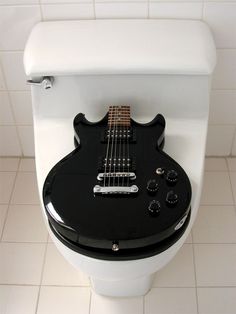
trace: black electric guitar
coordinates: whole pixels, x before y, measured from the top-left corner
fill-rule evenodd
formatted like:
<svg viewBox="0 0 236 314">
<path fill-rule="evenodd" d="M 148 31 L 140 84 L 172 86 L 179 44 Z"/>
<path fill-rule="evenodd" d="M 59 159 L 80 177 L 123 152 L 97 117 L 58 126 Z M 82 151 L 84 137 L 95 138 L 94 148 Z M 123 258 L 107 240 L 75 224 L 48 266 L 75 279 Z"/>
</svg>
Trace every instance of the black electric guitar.
<svg viewBox="0 0 236 314">
<path fill-rule="evenodd" d="M 89 256 L 105 259 L 135 259 L 150 256 L 166 249 L 178 240 L 188 225 L 190 217 L 191 186 L 188 177 L 180 165 L 163 151 L 164 141 L 165 120 L 163 116 L 159 114 L 150 122 L 145 124 L 138 123 L 130 119 L 130 106 L 110 106 L 108 114 L 100 121 L 95 123 L 89 122 L 81 112 L 74 118 L 75 142 L 75 150 L 60 161 L 53 167 L 46 179 L 43 190 L 43 200 L 52 231 L 66 245 L 76 251 Z"/>
</svg>

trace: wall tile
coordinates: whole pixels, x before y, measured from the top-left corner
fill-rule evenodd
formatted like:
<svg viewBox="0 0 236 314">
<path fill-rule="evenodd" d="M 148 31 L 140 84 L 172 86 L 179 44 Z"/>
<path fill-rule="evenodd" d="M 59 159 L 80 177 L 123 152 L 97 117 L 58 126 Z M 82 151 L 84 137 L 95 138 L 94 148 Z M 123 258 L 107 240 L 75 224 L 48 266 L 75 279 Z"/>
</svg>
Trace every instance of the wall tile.
<svg viewBox="0 0 236 314">
<path fill-rule="evenodd" d="M 93 19 L 94 17 L 93 4 L 83 3 L 79 3 L 81 4 L 68 4 L 55 5 L 51 4 L 47 5 L 42 5 L 42 9 L 43 19 L 46 20 L 56 20 L 83 19 Z"/>
<path fill-rule="evenodd" d="M 210 107 L 209 123 L 212 124 L 236 124 L 236 90 L 212 90 L 211 94 Z"/>
<path fill-rule="evenodd" d="M 213 77 L 212 86 L 215 89 L 236 89 L 236 49 L 219 49 L 221 50 L 217 50 L 217 62 Z"/>
<path fill-rule="evenodd" d="M 90 0 L 68 0 L 70 1 L 66 0 L 40 0 L 41 4 L 59 4 L 78 3 L 83 2 L 81 3 L 88 2 L 92 3 L 94 1 Z"/>
<path fill-rule="evenodd" d="M 149 14 L 150 18 L 183 18 L 196 19 L 200 19 L 202 15 L 202 3 L 182 2 L 150 2 L 149 7 Z"/>
<path fill-rule="evenodd" d="M 29 126 L 19 126 L 18 129 L 20 139 L 22 147 L 23 155 L 26 156 L 34 156 L 34 138 L 33 127 Z"/>
<path fill-rule="evenodd" d="M 21 150 L 20 145 L 17 134 L 16 127 L 14 126 L 0 126 L 0 156 L 17 156 L 21 155 Z"/>
<path fill-rule="evenodd" d="M 208 129 L 207 144 L 206 153 L 209 157 L 209 155 L 216 156 L 226 156 L 230 155 L 233 137 L 235 129 L 235 126 L 231 125 L 209 125 Z"/>
<path fill-rule="evenodd" d="M 1 67 L 0 68 L 0 90 L 5 90 L 6 88 L 4 80 L 3 73 Z"/>
<path fill-rule="evenodd" d="M 12 114 L 9 100 L 7 92 L 0 92 L 0 125 L 10 125 L 14 124 L 14 122 Z"/>
<path fill-rule="evenodd" d="M 113 2 L 115 3 L 96 3 L 95 6 L 95 10 L 96 18 L 146 18 L 148 14 L 148 8 L 147 3 L 127 3 L 123 2 L 117 3 Z"/>
<path fill-rule="evenodd" d="M 39 4 L 39 0 L 0 0 L 0 5 L 20 5 L 35 4 Z"/>
<path fill-rule="evenodd" d="M 236 48 L 236 3 L 230 2 L 232 3 L 222 2 L 214 2 L 210 3 L 205 1 L 204 6 L 204 10 L 203 19 L 208 23 L 212 30 L 216 44 L 217 48 Z"/>
<path fill-rule="evenodd" d="M 41 20 L 40 7 L 38 6 L 0 6 L 0 50 L 20 50 L 24 49 L 25 44 L 31 30 L 34 25 Z"/>
<path fill-rule="evenodd" d="M 14 113 L 15 118 L 18 125 L 32 125 L 33 123 L 32 110 L 31 97 L 31 93 L 26 91 L 21 91 L 17 92 L 10 92 L 10 96 Z"/>
<path fill-rule="evenodd" d="M 7 86 L 9 90 L 28 90 L 31 88 L 26 83 L 27 78 L 24 71 L 23 62 L 23 53 L 21 52 L 1 52 L 0 56 L 2 60 L 3 68 L 5 74 Z"/>
</svg>

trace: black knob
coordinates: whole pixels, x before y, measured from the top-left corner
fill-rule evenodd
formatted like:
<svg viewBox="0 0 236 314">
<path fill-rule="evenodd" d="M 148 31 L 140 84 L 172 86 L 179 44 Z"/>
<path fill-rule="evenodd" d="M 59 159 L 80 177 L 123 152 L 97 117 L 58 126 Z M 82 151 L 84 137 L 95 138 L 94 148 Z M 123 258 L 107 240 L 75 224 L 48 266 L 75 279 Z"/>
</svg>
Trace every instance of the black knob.
<svg viewBox="0 0 236 314">
<path fill-rule="evenodd" d="M 178 195 L 172 190 L 168 192 L 166 197 L 166 201 L 168 205 L 173 206 L 178 202 Z"/>
<path fill-rule="evenodd" d="M 177 182 L 178 177 L 178 173 L 174 170 L 169 170 L 167 173 L 166 179 L 168 183 L 172 183 L 173 184 Z"/>
<path fill-rule="evenodd" d="M 148 208 L 149 212 L 152 216 L 157 216 L 160 212 L 161 207 L 160 202 L 156 200 L 152 200 L 149 204 Z"/>
<path fill-rule="evenodd" d="M 158 184 L 156 180 L 154 179 L 150 180 L 149 180 L 147 184 L 147 190 L 149 193 L 150 194 L 155 194 L 157 192 L 158 188 Z"/>
</svg>

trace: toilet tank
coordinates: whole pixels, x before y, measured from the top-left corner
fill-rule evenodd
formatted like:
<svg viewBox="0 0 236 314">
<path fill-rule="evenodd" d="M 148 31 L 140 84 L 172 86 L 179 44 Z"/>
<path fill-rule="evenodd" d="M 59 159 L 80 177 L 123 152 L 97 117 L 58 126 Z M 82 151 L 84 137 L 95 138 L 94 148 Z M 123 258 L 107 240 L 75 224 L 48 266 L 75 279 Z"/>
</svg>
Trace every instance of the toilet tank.
<svg viewBox="0 0 236 314">
<path fill-rule="evenodd" d="M 195 20 L 83 20 L 81 21 L 66 21 L 42 22 L 36 25 L 32 31 L 27 43 L 24 55 L 25 72 L 33 82 L 39 82 L 44 77 L 50 77 L 53 84 L 51 89 L 45 89 L 41 86 L 32 85 L 32 92 L 36 158 L 37 167 L 40 171 L 38 176 L 39 188 L 43 183 L 45 177 L 53 165 L 73 149 L 73 119 L 77 113 L 83 112 L 89 120 L 96 121 L 104 116 L 108 109 L 108 105 L 131 105 L 131 116 L 138 121 L 149 121 L 158 113 L 163 114 L 167 122 L 167 137 L 170 135 L 165 148 L 187 171 L 192 172 L 192 182 L 194 191 L 194 180 L 199 181 L 199 169 L 203 168 L 203 160 L 207 127 L 211 75 L 216 62 L 216 55 L 215 46 L 209 28 L 204 22 Z M 186 154 L 181 153 L 180 145 L 185 146 Z M 196 159 L 199 153 L 199 168 L 196 167 Z M 197 150 L 197 140 L 202 145 Z"/>
<path fill-rule="evenodd" d="M 165 117 L 180 119 L 200 117 L 208 113 L 208 101 L 210 85 L 210 76 L 215 65 L 215 46 L 208 27 L 203 21 L 189 20 L 86 20 L 81 21 L 43 22 L 36 25 L 31 34 L 27 43 L 24 56 L 25 73 L 34 80 L 39 80 L 44 76 L 52 76 L 54 80 L 52 89 L 46 90 L 36 87 L 32 87 L 34 114 L 51 118 L 71 119 L 80 111 L 85 113 L 89 119 L 96 120 L 105 114 L 108 105 L 129 104 L 132 108 L 132 116 L 137 119 L 148 120 L 158 112 L 162 113 Z"/>
</svg>

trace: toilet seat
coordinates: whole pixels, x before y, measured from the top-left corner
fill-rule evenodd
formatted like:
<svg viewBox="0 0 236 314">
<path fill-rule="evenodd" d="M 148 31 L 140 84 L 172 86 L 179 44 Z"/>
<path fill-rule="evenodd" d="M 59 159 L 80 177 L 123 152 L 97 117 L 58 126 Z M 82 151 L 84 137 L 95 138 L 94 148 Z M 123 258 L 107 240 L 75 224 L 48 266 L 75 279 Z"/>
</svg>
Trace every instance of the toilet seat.
<svg viewBox="0 0 236 314">
<path fill-rule="evenodd" d="M 115 252 L 110 249 L 102 249 L 87 247 L 74 242 L 69 239 L 65 237 L 49 222 L 50 229 L 57 238 L 60 241 L 67 247 L 75 252 L 97 259 L 117 261 L 134 260 L 150 257 L 159 254 L 164 251 L 165 251 L 180 239 L 183 234 L 188 226 L 191 216 L 191 211 L 189 211 L 188 215 L 185 217 L 184 222 L 180 229 L 179 229 L 173 234 L 169 237 L 164 240 L 157 243 L 153 245 L 140 247 L 135 249 L 128 249 L 116 252 Z"/>
</svg>

